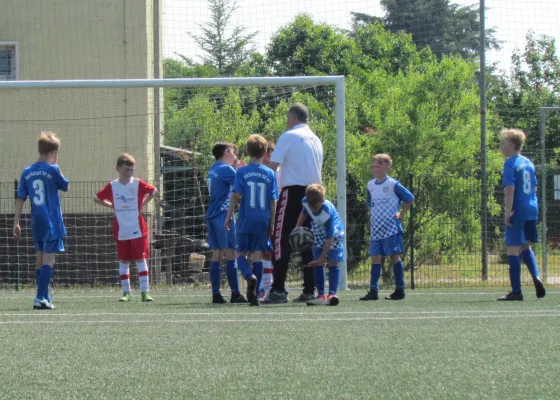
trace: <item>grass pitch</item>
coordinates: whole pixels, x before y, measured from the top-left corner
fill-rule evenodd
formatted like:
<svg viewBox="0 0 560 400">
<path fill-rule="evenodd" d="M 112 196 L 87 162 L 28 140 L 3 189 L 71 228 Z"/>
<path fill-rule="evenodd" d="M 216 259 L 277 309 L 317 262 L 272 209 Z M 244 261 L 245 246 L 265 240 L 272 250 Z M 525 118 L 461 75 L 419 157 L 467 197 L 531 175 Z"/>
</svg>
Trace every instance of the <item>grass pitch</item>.
<svg viewBox="0 0 560 400">
<path fill-rule="evenodd" d="M 409 291 L 404 302 L 358 302 L 361 291 L 344 292 L 339 307 L 309 307 L 297 304 L 255 307 L 235 305 L 212 306 L 208 292 L 153 292 L 154 303 L 141 303 L 137 291 L 129 304 L 118 303 L 119 292 L 57 292 L 54 299 L 57 311 L 31 311 L 33 293 L 1 293 L 0 324 L 1 379 L 0 398 L 182 399 L 560 399 L 560 291 L 550 290 L 545 299 L 537 300 L 531 288 L 525 288 L 525 302 L 497 303 L 495 298 L 505 291 Z"/>
</svg>

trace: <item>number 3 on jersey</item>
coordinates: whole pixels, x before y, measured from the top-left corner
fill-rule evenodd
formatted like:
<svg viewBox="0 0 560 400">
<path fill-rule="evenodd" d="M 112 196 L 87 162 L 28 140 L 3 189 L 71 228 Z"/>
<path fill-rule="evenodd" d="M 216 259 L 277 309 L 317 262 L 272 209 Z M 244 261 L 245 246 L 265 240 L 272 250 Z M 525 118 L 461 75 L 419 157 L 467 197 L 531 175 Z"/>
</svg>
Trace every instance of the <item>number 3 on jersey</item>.
<svg viewBox="0 0 560 400">
<path fill-rule="evenodd" d="M 526 194 L 530 194 L 531 192 L 531 188 L 532 184 L 531 179 L 531 175 L 529 171 L 528 170 L 524 170 L 523 173 L 523 192 Z"/>
<path fill-rule="evenodd" d="M 248 181 L 247 184 L 249 186 L 250 190 L 250 207 L 255 209 L 256 205 L 256 195 L 257 189 L 258 187 L 259 195 L 259 205 L 262 210 L 264 210 L 266 205 L 265 204 L 265 197 L 266 185 L 263 183 L 257 183 Z"/>
<path fill-rule="evenodd" d="M 32 186 L 35 192 L 35 196 L 33 196 L 33 201 L 36 206 L 41 206 L 44 204 L 45 200 L 45 191 L 44 182 L 38 179 L 33 181 Z"/>
</svg>

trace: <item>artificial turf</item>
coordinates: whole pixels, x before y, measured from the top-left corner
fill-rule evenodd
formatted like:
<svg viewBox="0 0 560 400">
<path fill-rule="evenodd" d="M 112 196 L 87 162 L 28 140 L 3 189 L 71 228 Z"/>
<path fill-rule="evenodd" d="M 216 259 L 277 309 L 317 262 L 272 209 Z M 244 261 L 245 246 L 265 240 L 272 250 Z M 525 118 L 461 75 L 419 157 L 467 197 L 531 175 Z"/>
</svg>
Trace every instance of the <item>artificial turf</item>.
<svg viewBox="0 0 560 400">
<path fill-rule="evenodd" d="M 212 306 L 207 292 L 153 292 L 155 303 L 141 303 L 137 293 L 131 303 L 118 303 L 119 292 L 56 292 L 54 311 L 31 311 L 32 294 L 0 292 L 0 350 L 2 359 L 0 398 L 191 399 L 560 399 L 560 291 L 550 291 L 545 299 L 537 300 L 531 290 L 526 289 L 524 302 L 496 303 L 497 291 L 409 291 L 405 301 L 359 302 L 360 291 L 344 292 L 339 307 L 308 307 L 299 304 L 253 307 L 238 305 Z"/>
</svg>

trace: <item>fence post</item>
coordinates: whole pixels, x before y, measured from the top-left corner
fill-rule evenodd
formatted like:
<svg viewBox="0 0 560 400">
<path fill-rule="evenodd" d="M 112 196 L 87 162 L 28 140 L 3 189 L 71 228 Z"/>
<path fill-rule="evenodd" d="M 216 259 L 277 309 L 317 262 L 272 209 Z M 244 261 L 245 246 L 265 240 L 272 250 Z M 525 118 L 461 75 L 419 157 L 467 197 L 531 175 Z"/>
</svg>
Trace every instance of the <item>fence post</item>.
<svg viewBox="0 0 560 400">
<path fill-rule="evenodd" d="M 542 237 L 541 241 L 542 245 L 542 254 L 543 262 L 542 266 L 543 270 L 543 277 L 546 283 L 548 274 L 547 245 L 547 201 L 546 197 L 547 175 L 545 139 L 546 135 L 546 121 L 547 111 L 541 107 L 540 112 L 540 131 L 541 153 L 541 188 L 542 196 L 541 194 L 542 210 Z"/>
<path fill-rule="evenodd" d="M 20 257 L 19 244 L 19 240 L 15 239 L 16 245 L 16 263 L 15 290 L 19 292 L 20 272 Z M 18 188 L 18 180 L 14 178 L 14 200 L 18 199 L 17 198 Z"/>
<path fill-rule="evenodd" d="M 488 280 L 488 193 L 487 170 L 487 133 L 486 114 L 487 110 L 486 87 L 486 61 L 485 20 L 486 16 L 485 9 L 485 0 L 480 0 L 479 8 L 480 32 L 479 63 L 480 61 L 480 154 L 481 176 L 481 226 L 482 230 L 481 234 L 481 245 L 482 281 Z"/>
<path fill-rule="evenodd" d="M 414 262 L 415 249 L 414 242 L 414 226 L 415 208 L 413 203 L 410 208 L 409 225 L 409 235 L 410 257 L 410 280 L 411 278 L 410 286 L 411 290 L 415 290 L 415 286 L 414 269 L 415 271 Z M 409 181 L 408 185 L 411 192 L 414 193 L 413 186 L 413 180 L 414 174 L 409 172 Z"/>
</svg>

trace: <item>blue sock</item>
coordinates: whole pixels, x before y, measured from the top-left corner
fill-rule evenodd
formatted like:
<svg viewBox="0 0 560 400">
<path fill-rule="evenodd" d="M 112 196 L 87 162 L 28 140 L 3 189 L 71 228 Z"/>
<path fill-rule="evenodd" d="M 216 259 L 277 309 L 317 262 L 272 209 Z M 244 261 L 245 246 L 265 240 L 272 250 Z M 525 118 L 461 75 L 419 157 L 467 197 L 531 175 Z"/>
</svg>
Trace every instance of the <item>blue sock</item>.
<svg viewBox="0 0 560 400">
<path fill-rule="evenodd" d="M 233 295 L 239 295 L 240 293 L 239 283 L 238 270 L 235 260 L 227 260 L 226 265 L 226 273 L 229 285 L 231 289 Z"/>
<path fill-rule="evenodd" d="M 521 293 L 521 261 L 519 256 L 508 256 L 509 272 L 512 289 L 513 293 Z"/>
<path fill-rule="evenodd" d="M 338 267 L 330 267 L 329 270 L 329 295 L 333 295 L 336 294 L 339 286 L 340 274 L 340 268 Z"/>
<path fill-rule="evenodd" d="M 212 295 L 216 295 L 220 294 L 221 274 L 221 263 L 218 261 L 212 261 L 210 265 L 210 269 L 209 271 L 210 275 L 210 279 L 212 290 Z"/>
<path fill-rule="evenodd" d="M 49 293 L 48 294 L 49 289 L 49 285 L 53 274 L 53 268 L 48 265 L 42 265 L 39 276 L 39 281 L 37 293 L 37 299 L 48 299 Z"/>
<path fill-rule="evenodd" d="M 36 268 L 35 275 L 36 284 L 37 290 L 39 285 L 39 280 L 41 269 L 42 268 Z M 49 295 L 49 291 L 47 288 L 47 295 L 46 300 L 50 302 L 51 302 L 50 293 Z"/>
<path fill-rule="evenodd" d="M 254 262 L 253 265 L 253 274 L 256 276 L 257 280 L 257 295 L 259 291 L 261 286 L 262 279 L 264 267 L 263 268 L 263 263 L 262 261 L 260 262 Z"/>
<path fill-rule="evenodd" d="M 252 276 L 252 271 L 248 261 L 246 257 L 244 256 L 239 256 L 237 259 L 238 268 L 239 268 L 244 279 L 247 280 Z"/>
<path fill-rule="evenodd" d="M 318 295 L 324 295 L 325 293 L 325 285 L 326 281 L 325 272 L 325 268 L 326 267 L 323 266 L 319 267 L 314 267 L 313 269 L 315 285 L 317 289 Z"/>
<path fill-rule="evenodd" d="M 404 275 L 404 266 L 401 260 L 393 265 L 393 271 L 395 279 L 396 287 L 397 289 L 404 290 L 405 286 Z"/>
<path fill-rule="evenodd" d="M 374 290 L 379 291 L 379 281 L 381 274 L 381 264 L 372 264 L 371 266 L 370 285 L 370 289 Z"/>
<path fill-rule="evenodd" d="M 521 259 L 524 261 L 527 266 L 530 273 L 533 279 L 540 278 L 540 274 L 537 263 L 536 257 L 534 253 L 531 249 L 525 249 L 520 255 Z"/>
</svg>

